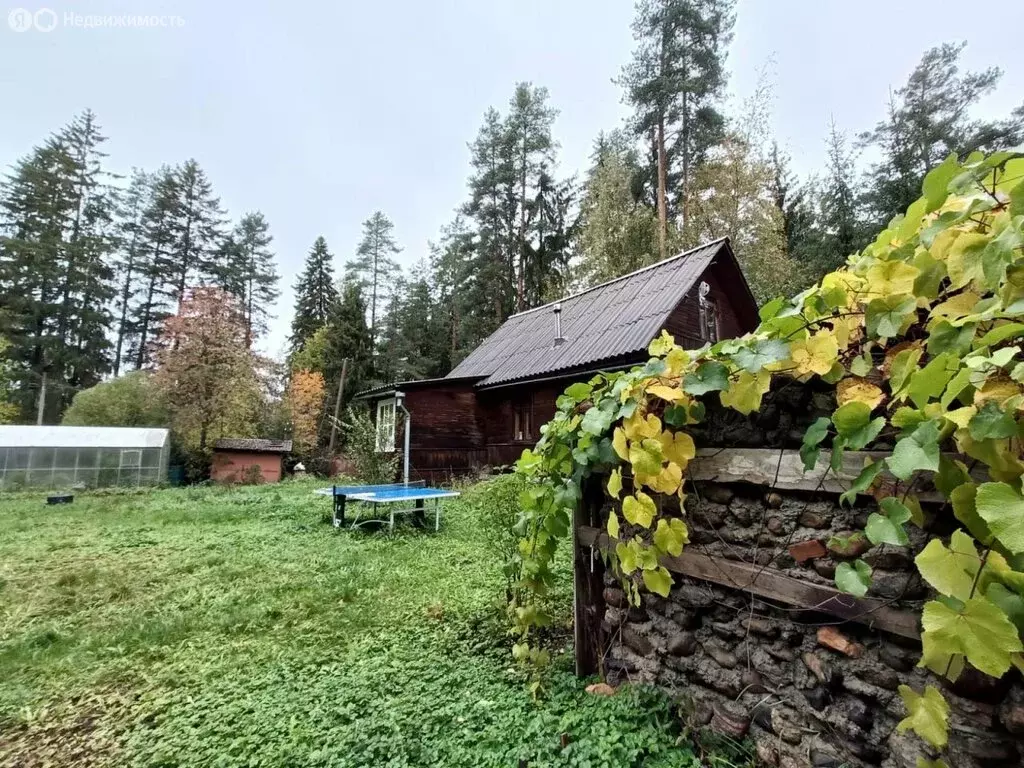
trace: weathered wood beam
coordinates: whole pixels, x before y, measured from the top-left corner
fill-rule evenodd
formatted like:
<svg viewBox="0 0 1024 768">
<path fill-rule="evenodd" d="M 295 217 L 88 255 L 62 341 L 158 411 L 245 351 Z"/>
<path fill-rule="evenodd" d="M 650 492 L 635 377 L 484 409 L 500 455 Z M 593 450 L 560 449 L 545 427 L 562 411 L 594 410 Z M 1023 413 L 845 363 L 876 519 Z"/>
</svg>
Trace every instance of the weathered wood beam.
<svg viewBox="0 0 1024 768">
<path fill-rule="evenodd" d="M 876 462 L 889 456 L 891 452 L 875 451 L 846 452 L 843 456 L 842 465 L 836 473 L 830 470 L 831 452 L 823 449 L 814 470 L 806 471 L 797 450 L 728 448 L 730 449 L 701 449 L 687 467 L 688 477 L 693 480 L 725 483 L 744 482 L 787 490 L 823 491 L 833 493 L 844 493 L 864 467 L 868 458 Z M 922 501 L 945 501 L 939 493 L 932 491 L 925 491 L 917 494 Z M 896 482 L 896 478 L 883 469 L 879 477 Z"/>
<path fill-rule="evenodd" d="M 808 610 L 818 611 L 915 640 L 920 639 L 919 618 L 916 613 L 894 609 L 882 600 L 871 598 L 859 598 L 828 586 L 809 583 L 785 574 L 775 568 L 711 557 L 687 548 L 679 557 L 665 556 L 659 561 L 670 571 Z M 597 527 L 583 526 L 577 530 L 577 540 L 580 545 L 607 549 L 610 544 L 609 536 Z"/>
</svg>

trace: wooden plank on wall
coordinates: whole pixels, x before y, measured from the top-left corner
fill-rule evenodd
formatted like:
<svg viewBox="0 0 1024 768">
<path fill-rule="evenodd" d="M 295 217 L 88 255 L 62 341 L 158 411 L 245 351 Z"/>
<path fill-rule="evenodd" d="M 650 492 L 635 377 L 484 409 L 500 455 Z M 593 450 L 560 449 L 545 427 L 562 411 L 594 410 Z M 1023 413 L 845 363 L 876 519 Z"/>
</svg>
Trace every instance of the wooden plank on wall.
<svg viewBox="0 0 1024 768">
<path fill-rule="evenodd" d="M 823 491 L 833 493 L 844 493 L 864 467 L 867 459 L 876 462 L 889 456 L 891 452 L 875 451 L 845 452 L 839 472 L 830 471 L 831 452 L 823 449 L 814 470 L 805 471 L 799 452 L 795 450 L 730 448 L 726 449 L 701 449 L 687 467 L 689 479 L 727 483 L 744 482 L 788 490 Z M 940 494 L 932 491 L 918 493 L 920 499 L 926 501 L 944 501 Z M 896 482 L 892 475 L 883 469 L 879 476 Z"/>
<path fill-rule="evenodd" d="M 685 550 L 680 557 L 663 557 L 660 562 L 670 571 L 809 610 L 818 611 L 916 640 L 920 638 L 918 614 L 891 608 L 885 601 L 872 598 L 859 598 L 828 586 L 805 582 L 773 568 L 708 556 L 692 550 Z M 609 545 L 609 537 L 600 528 L 585 526 L 577 531 L 578 543 L 583 546 L 597 546 L 605 550 Z"/>
</svg>

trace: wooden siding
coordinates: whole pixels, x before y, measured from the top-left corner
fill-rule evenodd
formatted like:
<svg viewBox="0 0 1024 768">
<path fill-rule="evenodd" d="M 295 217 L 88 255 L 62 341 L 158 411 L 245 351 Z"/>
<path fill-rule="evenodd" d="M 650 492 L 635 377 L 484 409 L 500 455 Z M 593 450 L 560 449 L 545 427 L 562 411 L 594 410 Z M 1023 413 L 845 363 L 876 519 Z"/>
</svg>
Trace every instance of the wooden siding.
<svg viewBox="0 0 1024 768">
<path fill-rule="evenodd" d="M 251 467 L 259 467 L 262 483 L 276 483 L 281 479 L 283 462 L 281 454 L 261 452 L 227 451 L 218 450 L 214 452 L 211 470 L 211 481 L 223 483 L 241 483 L 247 481 L 247 474 Z"/>
<path fill-rule="evenodd" d="M 734 281 L 742 279 L 730 263 L 716 263 L 702 276 L 711 288 L 710 296 L 716 304 L 719 318 L 719 339 L 735 337 L 753 330 L 756 326 L 756 315 L 750 311 L 745 288 Z M 665 325 L 667 331 L 674 336 L 679 344 L 685 348 L 698 348 L 706 342 L 701 333 L 698 303 L 699 281 L 670 315 Z M 736 290 L 728 290 L 728 285 L 736 285 Z"/>
</svg>

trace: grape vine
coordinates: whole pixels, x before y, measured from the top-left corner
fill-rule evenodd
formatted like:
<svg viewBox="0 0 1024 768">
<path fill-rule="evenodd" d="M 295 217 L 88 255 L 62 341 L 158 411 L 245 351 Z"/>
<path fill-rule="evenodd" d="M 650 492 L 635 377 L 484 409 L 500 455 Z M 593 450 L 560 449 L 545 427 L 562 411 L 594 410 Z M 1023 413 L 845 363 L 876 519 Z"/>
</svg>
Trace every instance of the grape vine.
<svg viewBox="0 0 1024 768">
<path fill-rule="evenodd" d="M 917 570 L 937 594 L 923 607 L 921 665 L 954 681 L 967 664 L 997 678 L 1014 666 L 1024 669 L 1024 495 L 1021 488 L 1024 388 L 1024 155 L 1005 152 L 985 156 L 977 152 L 961 162 L 953 155 L 926 175 L 922 197 L 842 267 L 792 299 L 775 299 L 760 308 L 761 325 L 752 334 L 685 351 L 665 331 L 649 345 L 650 361 L 630 371 L 602 374 L 567 388 L 535 448 L 524 452 L 516 470 L 531 480 L 521 500 L 514 656 L 542 669 L 549 657 L 536 641 L 537 629 L 550 621 L 538 599 L 553 582 L 552 561 L 559 541 L 570 537 L 572 516 L 586 478 L 593 473 L 607 475 L 607 493 L 618 502 L 605 523 L 615 544 L 606 557 L 633 604 L 639 603 L 641 588 L 667 597 L 673 580 L 658 558 L 679 554 L 688 542 L 685 520 L 660 511 L 651 493 L 685 499 L 686 470 L 697 449 L 686 427 L 703 421 L 708 397 L 746 416 L 758 410 L 775 377 L 823 381 L 835 389 L 837 409 L 807 428 L 800 453 L 807 470 L 815 467 L 828 446 L 832 471 L 841 467 L 844 452 L 863 450 L 883 435 L 895 441 L 891 455 L 866 465 L 840 500 L 850 504 L 858 493 L 870 493 L 879 501 L 863 533 L 873 543 L 908 544 L 906 525 L 926 526 L 918 489 L 933 486 L 947 502 L 937 514 L 953 516 L 957 529 L 948 540 L 934 536 L 916 559 Z M 940 749 L 947 744 L 949 708 L 938 689 L 930 685 L 919 691 L 900 686 L 909 716 L 900 723 Z M 836 568 L 838 588 L 862 597 L 871 585 L 871 567 L 860 559 Z M 624 492 L 624 469 L 631 475 L 633 492 Z"/>
</svg>

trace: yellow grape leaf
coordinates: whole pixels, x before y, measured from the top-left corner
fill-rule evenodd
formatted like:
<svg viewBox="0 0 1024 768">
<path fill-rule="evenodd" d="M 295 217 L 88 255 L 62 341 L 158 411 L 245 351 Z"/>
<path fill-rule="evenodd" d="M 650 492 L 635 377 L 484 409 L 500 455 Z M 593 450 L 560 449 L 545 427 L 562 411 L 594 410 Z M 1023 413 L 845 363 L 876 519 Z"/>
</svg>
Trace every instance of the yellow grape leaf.
<svg viewBox="0 0 1024 768">
<path fill-rule="evenodd" d="M 667 598 L 669 594 L 672 582 L 669 572 L 663 566 L 658 566 L 656 569 L 644 570 L 642 575 L 645 587 L 651 592 Z"/>
<path fill-rule="evenodd" d="M 673 433 L 665 430 L 659 436 L 662 447 L 662 452 L 665 458 L 683 468 L 695 457 L 696 452 L 695 445 L 691 436 L 684 432 Z"/>
<path fill-rule="evenodd" d="M 990 235 L 973 232 L 965 232 L 953 241 L 947 256 L 947 267 L 952 289 L 959 289 L 973 280 L 984 281 L 984 271 L 981 252 L 991 239 Z"/>
<path fill-rule="evenodd" d="M 828 373 L 832 368 L 838 357 L 838 346 L 835 337 L 829 333 L 822 330 L 806 339 L 791 342 L 791 357 L 797 376 L 803 378 L 815 374 L 822 376 Z"/>
<path fill-rule="evenodd" d="M 680 388 L 670 386 L 662 384 L 656 384 L 647 387 L 647 392 L 663 400 L 670 402 L 674 402 L 682 398 L 684 394 Z"/>
<path fill-rule="evenodd" d="M 836 386 L 838 404 L 841 406 L 853 401 L 864 403 L 873 411 L 883 400 L 885 395 L 881 389 L 865 379 L 858 377 L 849 377 L 840 381 Z"/>
<path fill-rule="evenodd" d="M 611 473 L 608 481 L 607 488 L 609 494 L 613 499 L 618 499 L 622 489 L 622 485 L 621 472 L 619 468 L 615 468 Z"/>
<path fill-rule="evenodd" d="M 965 407 L 949 411 L 943 414 L 945 418 L 953 423 L 960 429 L 967 429 L 970 421 L 977 412 L 977 408 L 972 406 Z"/>
<path fill-rule="evenodd" d="M 656 510 L 655 503 L 651 497 L 642 491 L 636 491 L 635 495 L 625 497 L 622 503 L 623 516 L 632 524 L 647 528 L 651 526 Z"/>
<path fill-rule="evenodd" d="M 620 427 L 616 427 L 613 434 L 612 445 L 617 455 L 624 461 L 628 461 L 629 457 L 627 439 L 624 430 Z"/>
<path fill-rule="evenodd" d="M 651 438 L 646 438 L 641 441 L 632 442 L 629 447 L 629 461 L 635 475 L 656 475 L 660 470 L 664 458 L 661 444 L 658 440 Z"/>
<path fill-rule="evenodd" d="M 916 768 L 949 768 L 948 764 L 943 759 L 929 760 L 923 757 L 919 756 L 916 762 Z"/>
<path fill-rule="evenodd" d="M 935 318 L 945 318 L 951 320 L 958 320 L 972 313 L 980 298 L 977 294 L 970 291 L 965 291 L 950 299 L 937 305 L 931 310 L 930 317 Z"/>
<path fill-rule="evenodd" d="M 688 353 L 680 347 L 674 346 L 665 357 L 668 373 L 672 375 L 679 375 L 683 370 L 691 358 Z"/>
<path fill-rule="evenodd" d="M 956 239 L 962 234 L 961 230 L 954 228 L 947 228 L 938 234 L 935 238 L 929 251 L 930 255 L 935 259 L 941 261 L 946 261 L 949 255 L 949 252 Z"/>
<path fill-rule="evenodd" d="M 682 482 L 682 473 L 681 468 L 677 464 L 670 461 L 657 475 L 643 475 L 643 484 L 660 493 L 668 495 L 676 493 L 679 489 Z"/>
<path fill-rule="evenodd" d="M 737 380 L 732 382 L 727 390 L 720 392 L 719 396 L 722 404 L 739 412 L 744 415 L 750 414 L 760 408 L 762 397 L 770 389 L 771 381 L 771 375 L 764 371 L 753 374 L 747 371 L 741 371 Z"/>
<path fill-rule="evenodd" d="M 990 401 L 1002 405 L 1011 398 L 1021 394 L 1021 389 L 1016 383 L 1009 379 L 993 377 L 987 380 L 980 390 L 976 391 L 974 397 L 974 405 L 981 406 Z"/>
<path fill-rule="evenodd" d="M 837 317 L 831 320 L 832 329 L 840 349 L 845 350 L 853 343 L 857 342 L 864 336 L 864 327 L 865 317 L 863 313 L 859 313 Z"/>
<path fill-rule="evenodd" d="M 675 344 L 675 340 L 673 336 L 669 334 L 663 329 L 658 337 L 651 341 L 648 348 L 649 354 L 654 357 L 664 357 L 672 348 Z"/>
<path fill-rule="evenodd" d="M 825 275 L 821 281 L 821 292 L 832 296 L 845 295 L 845 300 L 838 303 L 837 308 L 852 306 L 854 296 L 864 290 L 864 279 L 852 273 L 853 272 L 832 272 Z"/>
<path fill-rule="evenodd" d="M 908 716 L 897 725 L 897 730 L 902 733 L 909 729 L 913 730 L 922 738 L 937 748 L 943 748 L 948 740 L 948 727 L 949 705 L 938 690 L 934 686 L 927 685 L 922 696 L 907 685 L 900 685 L 898 691 L 908 710 Z"/>
<path fill-rule="evenodd" d="M 637 441 L 657 436 L 661 430 L 661 421 L 656 415 L 652 414 L 642 415 L 638 410 L 623 422 L 625 436 L 631 441 Z"/>
<path fill-rule="evenodd" d="M 613 539 L 618 539 L 619 535 L 619 522 L 618 517 L 614 510 L 610 511 L 607 526 L 608 535 Z"/>
<path fill-rule="evenodd" d="M 920 271 L 915 267 L 900 261 L 878 262 L 867 270 L 866 279 L 869 289 L 872 294 L 884 296 L 899 294 L 912 294 L 914 282 Z"/>
<path fill-rule="evenodd" d="M 659 550 L 673 556 L 680 556 L 683 550 L 683 545 L 689 542 L 688 535 L 688 528 L 680 518 L 672 518 L 668 520 L 660 518 L 653 536 L 653 542 Z"/>
<path fill-rule="evenodd" d="M 989 600 L 975 597 L 962 602 L 959 611 L 935 599 L 925 604 L 922 614 L 922 664 L 929 665 L 928 661 L 937 655 L 962 654 L 979 671 L 997 678 L 1002 676 L 1011 666 L 1011 653 L 1024 651 L 1016 628 L 1002 610 Z"/>
</svg>

